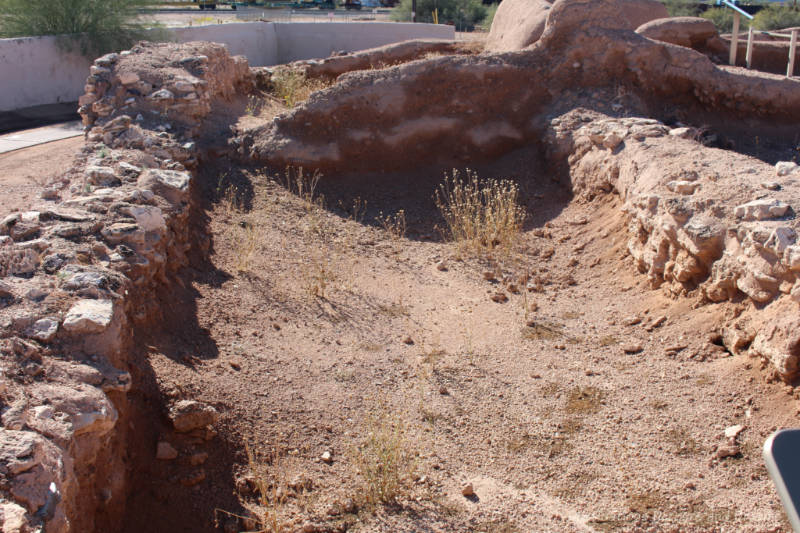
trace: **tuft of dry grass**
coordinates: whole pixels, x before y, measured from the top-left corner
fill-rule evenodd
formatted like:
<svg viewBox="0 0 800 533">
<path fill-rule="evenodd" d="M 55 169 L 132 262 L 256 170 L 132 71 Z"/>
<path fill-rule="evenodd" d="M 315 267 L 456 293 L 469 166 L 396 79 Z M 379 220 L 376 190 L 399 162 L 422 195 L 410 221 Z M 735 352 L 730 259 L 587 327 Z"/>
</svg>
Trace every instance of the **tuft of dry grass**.
<svg viewBox="0 0 800 533">
<path fill-rule="evenodd" d="M 355 461 L 364 483 L 358 498 L 369 506 L 392 503 L 403 494 L 412 481 L 416 467 L 415 456 L 406 437 L 407 428 L 399 418 L 385 411 L 367 416 L 365 425 L 366 437 L 355 453 Z"/>
<path fill-rule="evenodd" d="M 383 228 L 394 240 L 401 240 L 405 235 L 407 227 L 405 211 L 401 209 L 395 215 L 384 215 L 380 213 L 377 220 Z"/>
<path fill-rule="evenodd" d="M 257 506 L 254 516 L 244 516 L 219 509 L 215 509 L 215 517 L 219 527 L 219 515 L 230 517 L 240 522 L 249 531 L 257 526 L 259 532 L 268 533 L 288 533 L 291 529 L 291 523 L 284 519 L 284 508 L 288 499 L 289 489 L 284 471 L 271 476 L 268 472 L 266 463 L 259 462 L 250 446 L 246 444 L 245 448 L 248 462 L 248 468 Z M 273 457 L 269 462 L 275 464 L 275 458 Z"/>
<path fill-rule="evenodd" d="M 445 179 L 435 194 L 435 202 L 447 224 L 448 236 L 463 247 L 476 253 L 498 251 L 510 252 L 520 234 L 525 217 L 525 212 L 519 202 L 519 187 L 509 180 L 481 180 L 475 172 L 467 169 L 463 178 L 459 171 L 454 169 L 451 176 L 445 175 Z"/>
<path fill-rule="evenodd" d="M 585 387 L 574 387 L 569 393 L 566 406 L 566 412 L 574 414 L 589 414 L 598 412 L 600 410 L 604 396 L 603 391 L 593 386 Z"/>
<path fill-rule="evenodd" d="M 306 290 L 310 296 L 325 299 L 330 287 L 337 279 L 336 273 L 330 259 L 329 253 L 323 252 L 319 254 L 314 254 L 304 264 L 305 268 L 303 274 L 303 278 Z"/>
<path fill-rule="evenodd" d="M 324 196 L 317 194 L 316 188 L 322 176 L 321 172 L 317 170 L 310 172 L 305 171 L 303 167 L 295 167 L 287 166 L 282 176 L 277 176 L 278 181 L 291 193 L 301 198 L 307 211 L 311 211 L 316 207 L 323 208 L 325 203 Z"/>
<path fill-rule="evenodd" d="M 245 223 L 244 232 L 238 237 L 236 242 L 237 254 L 236 271 L 244 274 L 250 270 L 251 260 L 258 246 L 258 236 L 255 227 L 249 223 Z"/>
<path fill-rule="evenodd" d="M 320 79 L 309 79 L 304 72 L 299 70 L 288 67 L 281 67 L 274 70 L 271 77 L 272 93 L 284 103 L 287 107 L 291 108 L 295 107 L 298 103 L 305 101 L 312 93 L 328 87 L 331 83 Z"/>
</svg>

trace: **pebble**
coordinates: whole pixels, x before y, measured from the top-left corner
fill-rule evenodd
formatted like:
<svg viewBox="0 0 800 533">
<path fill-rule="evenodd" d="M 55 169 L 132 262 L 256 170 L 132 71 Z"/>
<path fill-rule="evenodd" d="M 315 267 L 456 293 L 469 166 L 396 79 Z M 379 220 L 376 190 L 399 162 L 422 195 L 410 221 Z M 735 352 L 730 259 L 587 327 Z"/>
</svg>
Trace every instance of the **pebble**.
<svg viewBox="0 0 800 533">
<path fill-rule="evenodd" d="M 406 336 L 403 340 L 402 342 L 407 345 L 412 345 L 414 344 L 414 340 L 409 336 Z"/>
<path fill-rule="evenodd" d="M 495 281 L 496 279 L 495 273 L 492 271 L 485 271 L 484 270 L 483 275 L 484 280 L 491 281 Z"/>
<path fill-rule="evenodd" d="M 663 315 L 662 315 L 653 320 L 645 329 L 649 332 L 661 326 L 667 321 L 667 317 Z"/>
<path fill-rule="evenodd" d="M 327 464 L 332 464 L 333 460 L 332 455 L 330 451 L 325 451 L 321 456 L 321 461 Z"/>
<path fill-rule="evenodd" d="M 643 351 L 643 347 L 639 344 L 632 343 L 630 344 L 626 344 L 622 346 L 622 349 L 624 353 L 633 354 Z"/>
<path fill-rule="evenodd" d="M 448 390 L 445 386 L 441 386 L 439 389 L 439 393 L 442 395 L 449 395 L 449 391 Z"/>
<path fill-rule="evenodd" d="M 622 324 L 626 326 L 632 326 L 641 323 L 642 319 L 640 316 L 634 316 L 626 318 L 622 322 Z"/>
<path fill-rule="evenodd" d="M 744 427 L 739 424 L 730 426 L 725 429 L 724 432 L 725 437 L 729 439 L 734 439 L 743 431 Z"/>
<path fill-rule="evenodd" d="M 343 509 L 345 513 L 349 513 L 351 514 L 356 512 L 357 508 L 356 504 L 355 504 L 354 500 L 348 498 L 343 502 L 342 506 L 342 510 Z"/>
<path fill-rule="evenodd" d="M 202 469 L 198 469 L 180 480 L 180 482 L 183 486 L 190 487 L 194 486 L 202 482 L 206 477 L 205 471 Z"/>
<path fill-rule="evenodd" d="M 728 457 L 732 457 L 740 454 L 740 450 L 739 446 L 731 444 L 727 444 L 719 446 L 715 453 L 714 457 L 718 459 L 722 459 Z"/>
<path fill-rule="evenodd" d="M 491 296 L 491 300 L 497 303 L 504 303 L 508 301 L 508 299 L 507 295 L 503 292 L 496 292 Z"/>
<path fill-rule="evenodd" d="M 461 492 L 463 496 L 469 498 L 474 496 L 475 494 L 473 486 L 470 482 L 462 488 Z"/>
<path fill-rule="evenodd" d="M 165 441 L 158 441 L 157 447 L 156 458 L 160 460 L 171 460 L 177 458 L 178 452 L 169 442 Z"/>
<path fill-rule="evenodd" d="M 439 261 L 436 266 L 437 270 L 442 271 L 446 271 L 448 270 L 448 266 L 446 262 L 444 261 Z"/>
<path fill-rule="evenodd" d="M 208 458 L 208 453 L 204 452 L 200 452 L 190 455 L 190 465 L 196 466 L 204 464 Z"/>
</svg>

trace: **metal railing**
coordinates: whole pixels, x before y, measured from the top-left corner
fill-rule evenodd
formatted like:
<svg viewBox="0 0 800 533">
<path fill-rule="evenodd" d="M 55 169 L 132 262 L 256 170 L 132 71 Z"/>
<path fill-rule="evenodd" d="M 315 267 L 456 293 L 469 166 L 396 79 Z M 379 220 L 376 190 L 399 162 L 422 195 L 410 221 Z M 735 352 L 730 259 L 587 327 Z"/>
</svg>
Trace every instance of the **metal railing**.
<svg viewBox="0 0 800 533">
<path fill-rule="evenodd" d="M 794 70 L 796 48 L 798 29 L 793 29 L 789 34 L 783 33 L 753 30 L 752 25 L 748 30 L 748 36 L 746 52 L 746 66 L 749 70 L 752 65 L 753 42 L 755 33 L 781 38 L 788 38 L 790 41 L 786 77 L 792 77 Z M 731 0 L 720 0 L 723 5 L 730 8 L 734 11 L 733 18 L 733 25 L 729 56 L 729 64 L 735 66 L 737 58 L 738 48 L 739 32 L 741 16 L 745 17 L 749 20 L 753 20 L 754 17 L 737 6 Z"/>
</svg>

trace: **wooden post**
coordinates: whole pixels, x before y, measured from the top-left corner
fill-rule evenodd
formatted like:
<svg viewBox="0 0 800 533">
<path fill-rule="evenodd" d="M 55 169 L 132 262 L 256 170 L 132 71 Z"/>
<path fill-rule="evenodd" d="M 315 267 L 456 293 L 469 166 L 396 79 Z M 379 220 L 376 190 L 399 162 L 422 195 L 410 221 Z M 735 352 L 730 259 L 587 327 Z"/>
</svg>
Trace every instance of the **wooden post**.
<svg viewBox="0 0 800 533">
<path fill-rule="evenodd" d="M 731 37 L 731 41 L 729 57 L 729 64 L 735 66 L 738 48 L 738 38 L 740 23 L 740 14 L 736 11 L 734 11 L 733 20 L 733 29 Z"/>
<path fill-rule="evenodd" d="M 748 37 L 746 53 L 746 65 L 747 69 L 752 68 L 752 63 L 753 41 L 753 29 L 751 25 L 748 32 Z"/>
<path fill-rule="evenodd" d="M 795 53 L 797 38 L 797 30 L 793 29 L 791 32 L 789 52 L 789 60 L 787 68 L 787 77 L 793 76 L 794 70 L 795 57 Z"/>
</svg>

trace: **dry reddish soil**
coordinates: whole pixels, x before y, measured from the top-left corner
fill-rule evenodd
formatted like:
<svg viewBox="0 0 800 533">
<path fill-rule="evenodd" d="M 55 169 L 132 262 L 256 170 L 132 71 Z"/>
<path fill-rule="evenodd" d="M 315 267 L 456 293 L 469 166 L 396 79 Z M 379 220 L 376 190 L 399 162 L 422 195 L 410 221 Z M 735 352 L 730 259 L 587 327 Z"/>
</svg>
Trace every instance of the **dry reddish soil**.
<svg viewBox="0 0 800 533">
<path fill-rule="evenodd" d="M 14 211 L 26 208 L 37 202 L 39 194 L 44 186 L 71 167 L 74 155 L 83 144 L 84 140 L 80 137 L 75 137 L 0 154 L 0 176 L 3 188 L 3 199 L 0 203 L 0 218 Z"/>
<path fill-rule="evenodd" d="M 129 531 L 240 531 L 251 525 L 228 514 L 261 516 L 251 484 L 259 476 L 279 495 L 268 508 L 289 531 L 451 531 L 789 531 L 761 458 L 761 445 L 771 430 L 796 424 L 795 403 L 781 384 L 767 383 L 757 360 L 731 356 L 713 341 L 716 322 L 741 312 L 740 304 L 694 306 L 694 299 L 673 300 L 648 287 L 626 256 L 626 230 L 615 196 L 581 204 L 545 172 L 533 150 L 516 152 L 479 171 L 481 177 L 508 177 L 518 182 L 528 214 L 523 234 L 510 255 L 474 256 L 439 238 L 441 221 L 431 197 L 442 178 L 441 170 L 419 171 L 415 175 L 323 176 L 311 199 L 289 191 L 281 172 L 238 168 L 224 159 L 204 163 L 201 210 L 194 219 L 199 249 L 181 287 L 162 295 L 164 319 L 137 333 L 140 359 L 138 382 L 151 384 L 132 394 L 144 416 L 136 422 L 130 457 L 138 464 L 125 523 Z M 395 504 L 369 505 L 358 466 L 359 446 L 384 423 L 400 429 L 393 442 L 415 458 L 400 469 L 405 481 Z M 215 440 L 174 434 L 160 406 L 179 397 L 212 403 L 222 414 Z M 37 159 L 48 153 L 46 171 L 67 166 L 80 141 L 74 139 L 0 156 L 4 183 L 22 184 Z M 736 456 L 715 459 L 726 427 L 743 424 Z M 402 238 L 385 230 L 374 219 L 404 209 L 409 224 Z M 151 459 L 157 440 L 169 441 L 181 454 L 170 462 Z M 256 453 L 254 468 L 248 467 L 245 443 Z M 501 303 L 491 298 L 500 292 L 509 300 Z M 475 495 L 461 495 L 470 483 Z"/>
<path fill-rule="evenodd" d="M 797 423 L 794 402 L 782 385 L 767 383 L 757 360 L 732 356 L 716 343 L 715 324 L 742 311 L 741 304 L 696 306 L 693 299 L 673 300 L 650 288 L 626 256 L 626 226 L 613 195 L 582 204 L 543 170 L 534 150 L 522 150 L 479 170 L 480 176 L 512 178 L 519 184 L 527 211 L 526 227 L 512 254 L 477 257 L 440 238 L 441 219 L 431 198 L 442 178 L 440 169 L 399 175 L 322 176 L 312 198 L 297 196 L 281 172 L 238 168 L 228 160 L 207 161 L 202 171 L 204 211 L 196 216 L 197 240 L 209 248 L 186 274 L 185 288 L 162 297 L 166 311 L 163 326 L 141 333 L 145 356 L 162 402 L 190 397 L 214 405 L 222 414 L 214 446 L 176 436 L 163 416 L 145 441 L 168 440 L 180 451 L 179 459 L 142 466 L 127 519 L 128 531 L 212 531 L 215 523 L 231 532 L 253 525 L 225 513 L 261 516 L 251 485 L 259 477 L 278 495 L 266 509 L 291 531 L 487 531 L 789 531 L 761 457 L 761 444 L 772 430 Z M 395 504 L 369 506 L 358 467 L 359 447 L 385 424 L 402 429 L 396 442 L 416 458 L 400 469 L 407 479 Z M 409 226 L 402 238 L 383 228 L 375 219 L 404 209 Z M 741 423 L 736 456 L 716 459 L 717 451 L 728 444 L 724 429 Z M 196 453 L 210 454 L 203 466 L 190 464 Z M 246 444 L 257 456 L 254 467 L 247 465 Z M 500 292 L 509 299 L 502 304 L 491 298 Z M 470 483 L 475 495 L 461 495 Z"/>
</svg>

